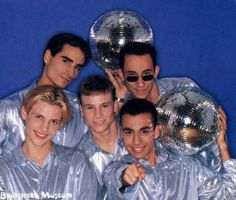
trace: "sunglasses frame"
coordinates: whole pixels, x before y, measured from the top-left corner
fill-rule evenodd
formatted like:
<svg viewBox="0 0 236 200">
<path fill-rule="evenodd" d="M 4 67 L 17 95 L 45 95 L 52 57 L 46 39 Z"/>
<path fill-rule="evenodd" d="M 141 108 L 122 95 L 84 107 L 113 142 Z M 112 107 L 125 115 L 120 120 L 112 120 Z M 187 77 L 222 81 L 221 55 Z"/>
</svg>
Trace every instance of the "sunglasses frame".
<svg viewBox="0 0 236 200">
<path fill-rule="evenodd" d="M 145 81 L 150 81 L 154 79 L 154 74 L 146 74 L 145 76 L 145 74 L 141 76 L 142 80 Z M 136 82 L 140 76 L 136 76 L 130 75 L 132 76 L 126 76 L 126 81 L 131 82 Z"/>
</svg>

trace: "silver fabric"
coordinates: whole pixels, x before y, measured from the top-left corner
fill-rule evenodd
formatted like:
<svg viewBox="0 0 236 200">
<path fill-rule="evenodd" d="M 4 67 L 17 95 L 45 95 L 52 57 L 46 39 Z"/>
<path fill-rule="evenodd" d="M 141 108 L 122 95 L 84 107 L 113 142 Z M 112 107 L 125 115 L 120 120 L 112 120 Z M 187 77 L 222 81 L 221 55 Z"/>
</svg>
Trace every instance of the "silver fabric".
<svg viewBox="0 0 236 200">
<path fill-rule="evenodd" d="M 27 88 L 23 90 L 5 98 L 0 101 L 0 114 L 1 112 L 0 119 L 0 155 L 3 150 L 11 151 L 19 145 L 25 139 L 24 128 L 24 124 L 20 117 L 20 110 L 23 100 L 29 91 L 35 87 L 35 82 Z M 83 117 L 81 116 L 78 102 L 76 94 L 72 93 L 68 91 L 64 90 L 66 96 L 70 104 L 72 112 L 72 116 L 69 123 L 67 123 L 61 128 L 58 131 L 53 139 L 56 144 L 62 145 L 68 147 L 73 147 L 77 146 L 83 134 L 88 130 L 87 125 L 85 125 Z"/>
<path fill-rule="evenodd" d="M 129 155 L 123 156 L 121 160 L 110 163 L 104 173 L 104 182 L 107 188 L 108 199 L 113 200 L 123 199 L 134 200 L 177 200 L 207 200 L 211 199 L 218 200 L 236 200 L 236 160 L 232 159 L 224 162 L 223 165 L 222 171 L 218 173 L 210 169 L 203 166 L 198 160 L 188 156 L 180 156 L 172 155 L 160 148 L 157 159 L 157 165 L 154 167 L 144 160 L 136 160 Z M 132 163 L 135 162 L 139 162 L 146 170 L 146 175 L 145 179 L 123 189 L 120 178 L 123 170 L 127 167 L 128 163 Z"/>
<path fill-rule="evenodd" d="M 53 145 L 52 151 L 48 156 L 42 167 L 35 162 L 27 159 L 22 152 L 21 147 L 16 148 L 13 152 L 4 153 L 0 163 L 0 194 L 1 199 L 13 199 L 17 200 L 24 199 L 57 199 L 80 200 L 97 199 L 97 183 L 96 176 L 88 160 L 83 152 L 60 146 Z"/>
<path fill-rule="evenodd" d="M 84 151 L 92 165 L 96 174 L 98 180 L 99 186 L 99 194 L 100 192 L 102 198 L 106 200 L 106 191 L 102 178 L 102 174 L 106 166 L 112 161 L 120 159 L 121 156 L 127 154 L 126 150 L 123 146 L 123 144 L 120 138 L 118 140 L 117 146 L 114 154 L 107 152 L 102 149 L 94 142 L 90 131 L 88 131 L 83 137 L 78 147 L 80 149 Z"/>
</svg>

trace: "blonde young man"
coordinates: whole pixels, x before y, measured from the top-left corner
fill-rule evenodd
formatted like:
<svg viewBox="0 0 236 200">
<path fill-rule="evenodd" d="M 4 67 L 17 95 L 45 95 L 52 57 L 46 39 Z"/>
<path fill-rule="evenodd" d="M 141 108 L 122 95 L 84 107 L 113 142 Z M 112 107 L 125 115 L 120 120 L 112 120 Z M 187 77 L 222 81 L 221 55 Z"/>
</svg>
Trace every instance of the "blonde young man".
<svg viewBox="0 0 236 200">
<path fill-rule="evenodd" d="M 228 158 L 224 160 L 222 155 L 223 163 L 223 168 L 221 172 L 217 172 L 204 166 L 196 159 L 190 156 L 176 156 L 162 149 L 156 140 L 159 136 L 159 130 L 157 124 L 157 112 L 154 105 L 150 102 L 144 99 L 132 99 L 123 105 L 120 111 L 120 118 L 122 137 L 123 143 L 129 154 L 122 157 L 119 161 L 115 161 L 109 164 L 104 173 L 104 181 L 107 187 L 108 199 L 113 200 L 123 199 L 132 200 L 150 200 L 154 199 L 163 200 L 183 200 L 214 199 L 223 199 L 232 200 L 236 198 L 236 160 Z"/>
<path fill-rule="evenodd" d="M 118 125 L 116 122 L 115 117 L 118 107 L 117 103 L 115 100 L 115 90 L 110 81 L 105 77 L 96 75 L 94 76 L 90 76 L 81 82 L 78 93 L 79 97 L 81 112 L 84 119 L 89 128 L 89 130 L 83 137 L 79 145 L 80 149 L 84 150 L 95 170 L 100 187 L 101 198 L 106 198 L 106 191 L 103 185 L 102 174 L 105 168 L 108 164 L 110 162 L 117 159 L 122 155 L 126 153 L 126 151 L 123 147 L 122 143 L 120 139 L 120 133 Z"/>
<path fill-rule="evenodd" d="M 56 145 L 52 141 L 52 139 L 60 127 L 70 119 L 70 106 L 62 89 L 52 86 L 44 86 L 39 86 L 29 92 L 24 101 L 21 111 L 21 116 L 25 124 L 25 141 L 17 147 L 11 152 L 3 154 L 0 162 L 0 188 L 1 198 L 6 199 L 70 199 L 74 200 L 81 199 L 97 199 L 97 186 L 96 177 L 84 153 L 68 148 Z"/>
<path fill-rule="evenodd" d="M 80 70 L 87 62 L 89 58 L 90 52 L 88 43 L 78 36 L 70 33 L 60 33 L 53 36 L 49 41 L 45 49 L 43 57 L 44 66 L 43 71 L 39 79 L 35 81 L 28 87 L 20 91 L 5 98 L 0 101 L 0 110 L 1 114 L 0 119 L 0 155 L 4 150 L 11 151 L 25 139 L 24 131 L 24 124 L 19 114 L 23 100 L 27 94 L 31 89 L 41 85 L 51 85 L 64 88 L 70 84 L 78 75 Z M 70 92 L 65 90 L 65 94 L 71 107 L 72 113 L 71 119 L 60 128 L 53 140 L 58 144 L 65 146 L 72 147 L 76 146 L 87 129 L 80 114 L 77 98 L 76 94 Z"/>
</svg>

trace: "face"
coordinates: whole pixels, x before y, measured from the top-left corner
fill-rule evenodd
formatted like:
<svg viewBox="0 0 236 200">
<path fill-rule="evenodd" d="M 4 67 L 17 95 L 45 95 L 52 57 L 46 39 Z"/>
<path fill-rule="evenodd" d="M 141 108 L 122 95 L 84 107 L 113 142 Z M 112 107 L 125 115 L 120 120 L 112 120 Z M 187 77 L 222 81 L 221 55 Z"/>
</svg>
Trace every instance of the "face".
<svg viewBox="0 0 236 200">
<path fill-rule="evenodd" d="M 126 85 L 129 90 L 134 97 L 137 98 L 148 99 L 149 96 L 155 83 L 155 81 L 154 81 L 158 74 L 159 69 L 157 65 L 154 71 L 154 68 L 153 63 L 150 55 L 148 54 L 144 54 L 146 55 L 126 55 L 125 58 L 124 67 L 123 69 L 124 77 L 126 81 Z M 129 82 L 127 77 L 132 77 L 130 76 L 135 77 L 133 76 L 138 76 L 138 77 L 137 81 L 131 82 Z M 149 80 L 143 80 L 142 77 L 147 76 L 151 77 L 149 76 L 152 75 L 155 77 L 153 79 Z"/>
<path fill-rule="evenodd" d="M 89 127 L 90 128 L 92 133 L 95 134 L 101 134 L 106 135 L 104 134 L 109 134 L 111 128 L 111 124 L 114 122 L 115 114 L 117 111 L 117 107 L 118 109 L 117 103 L 114 102 L 112 98 L 112 94 L 110 93 L 98 93 L 100 94 L 96 94 L 89 96 L 82 95 L 81 97 L 82 105 L 80 105 L 81 109 L 81 112 L 84 117 L 86 123 Z"/>
<path fill-rule="evenodd" d="M 84 63 L 85 59 L 85 56 L 81 49 L 67 44 L 65 44 L 61 52 L 57 53 L 54 57 L 51 54 L 50 50 L 45 51 L 44 59 L 45 65 L 44 72 L 41 78 L 40 83 L 42 85 L 47 85 L 45 84 L 57 86 L 63 88 L 64 88 L 74 79 L 78 76 L 80 68 Z"/>
<path fill-rule="evenodd" d="M 122 120 L 122 137 L 124 145 L 128 152 L 134 157 L 138 159 L 144 159 L 148 161 L 153 165 L 155 165 L 156 161 L 156 153 L 154 140 L 159 136 L 158 128 L 154 128 L 152 120 L 151 114 L 147 113 L 143 113 L 135 116 L 127 114 L 123 115 Z"/>
<path fill-rule="evenodd" d="M 26 142 L 30 143 L 36 147 L 43 147 L 47 145 L 51 145 L 51 141 L 52 137 L 56 134 L 57 130 L 60 128 L 62 119 L 62 112 L 60 107 L 56 105 L 51 105 L 45 102 L 36 102 L 38 103 L 34 104 L 30 111 L 27 113 L 24 107 L 22 108 L 21 113 L 22 118 L 25 120 L 26 132 Z"/>
</svg>

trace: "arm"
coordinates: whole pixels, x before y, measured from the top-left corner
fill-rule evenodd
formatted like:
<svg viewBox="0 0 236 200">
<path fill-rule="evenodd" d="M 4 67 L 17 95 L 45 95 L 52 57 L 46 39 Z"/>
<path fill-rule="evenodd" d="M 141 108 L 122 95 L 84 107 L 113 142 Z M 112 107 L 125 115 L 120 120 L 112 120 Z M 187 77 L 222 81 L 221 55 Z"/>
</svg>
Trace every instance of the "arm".
<svg viewBox="0 0 236 200">
<path fill-rule="evenodd" d="M 226 130 L 227 128 L 226 117 L 225 113 L 222 108 L 219 109 L 220 115 L 220 132 L 216 142 L 217 142 L 217 143 L 219 147 L 221 157 L 222 161 L 225 161 L 230 159 L 231 157 L 229 153 L 226 139 Z"/>
<path fill-rule="evenodd" d="M 221 171 L 220 172 L 216 172 L 211 170 L 210 169 L 203 166 L 198 162 L 197 165 L 198 168 L 197 173 L 198 184 L 200 185 L 199 190 L 198 188 L 199 194 L 199 199 L 211 199 L 220 200 L 224 199 L 231 200 L 236 199 L 236 160 L 231 159 L 223 162 L 223 167 Z"/>
<path fill-rule="evenodd" d="M 109 164 L 106 168 L 103 173 L 103 181 L 106 187 L 107 191 L 107 195 L 109 200 L 115 200 L 124 199 L 124 195 L 120 192 L 120 190 L 122 187 L 122 181 L 121 177 L 124 170 L 127 168 L 128 164 L 122 160 L 118 161 L 114 161 L 110 163 Z"/>
<path fill-rule="evenodd" d="M 125 84 L 123 73 L 119 68 L 116 74 L 115 73 L 113 74 L 111 70 L 106 70 L 106 72 L 108 76 L 114 87 L 115 87 L 117 100 L 119 104 L 119 109 L 123 106 L 124 102 L 124 101 L 126 98 L 128 94 L 128 90 Z"/>
</svg>

